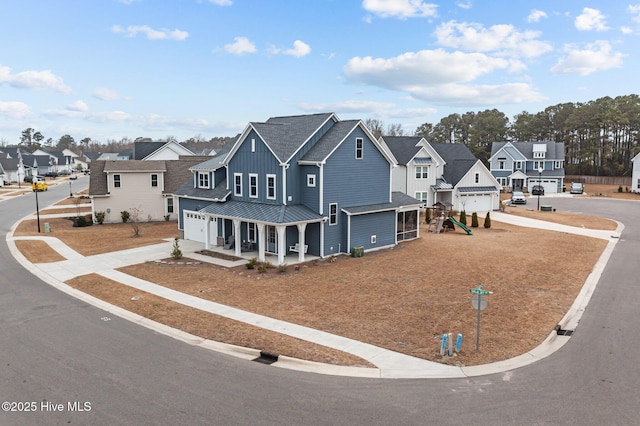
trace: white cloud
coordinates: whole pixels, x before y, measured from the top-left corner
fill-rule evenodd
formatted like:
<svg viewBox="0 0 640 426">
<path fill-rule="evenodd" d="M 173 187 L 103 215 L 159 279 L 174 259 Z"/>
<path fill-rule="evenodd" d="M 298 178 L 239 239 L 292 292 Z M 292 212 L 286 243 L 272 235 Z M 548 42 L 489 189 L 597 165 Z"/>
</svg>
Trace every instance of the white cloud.
<svg viewBox="0 0 640 426">
<path fill-rule="evenodd" d="M 98 87 L 92 92 L 92 96 L 98 99 L 106 101 L 125 99 L 124 97 L 114 90 L 102 87 Z"/>
<path fill-rule="evenodd" d="M 581 15 L 577 16 L 574 23 L 576 28 L 581 31 L 592 31 L 590 30 L 603 31 L 609 29 L 606 25 L 605 17 L 599 10 L 585 7 Z"/>
<path fill-rule="evenodd" d="M 456 5 L 460 8 L 467 10 L 472 8 L 472 6 L 473 6 L 471 1 L 467 1 L 469 2 L 457 2 Z"/>
<path fill-rule="evenodd" d="M 347 100 L 347 101 L 328 103 L 300 103 L 296 105 L 304 111 L 311 111 L 315 112 L 320 111 L 332 111 L 348 113 L 367 113 L 385 111 L 396 107 L 395 103 L 385 102 L 381 102 L 361 100 Z"/>
<path fill-rule="evenodd" d="M 307 55 L 312 51 L 309 45 L 299 40 L 295 40 L 292 48 L 284 50 L 282 54 L 293 56 L 299 58 Z"/>
<path fill-rule="evenodd" d="M 62 78 L 53 74 L 50 70 L 38 71 L 25 71 L 15 74 L 11 74 L 11 69 L 8 67 L 0 66 L 0 84 L 5 83 L 13 87 L 21 89 L 38 90 L 43 90 L 48 89 L 60 93 L 67 94 L 71 92 L 71 88 L 65 84 Z"/>
<path fill-rule="evenodd" d="M 640 4 L 636 5 L 629 5 L 628 8 L 628 12 L 632 15 L 633 15 L 632 19 L 636 22 L 640 22 Z"/>
<path fill-rule="evenodd" d="M 552 50 L 551 44 L 538 39 L 542 33 L 535 31 L 528 31 L 520 32 L 511 25 L 504 24 L 496 25 L 486 28 L 476 23 L 459 23 L 455 21 L 449 21 L 438 26 L 435 31 L 438 44 L 449 47 L 482 52 L 496 52 L 503 55 L 530 57 L 535 57 Z"/>
<path fill-rule="evenodd" d="M 478 105 L 502 102 L 515 103 L 542 99 L 542 95 L 528 84 L 522 83 L 513 83 L 498 85 L 478 85 L 466 84 L 484 75 L 497 70 L 511 70 L 519 67 L 520 63 L 479 53 L 448 52 L 439 49 L 407 53 L 390 59 L 365 57 L 356 57 L 351 59 L 344 68 L 344 74 L 349 81 L 407 93 L 416 99 L 445 104 Z"/>
<path fill-rule="evenodd" d="M 30 117 L 32 114 L 27 104 L 20 102 L 9 101 L 5 102 L 0 101 L 0 115 L 10 119 L 22 119 Z"/>
<path fill-rule="evenodd" d="M 78 100 L 67 106 L 67 110 L 81 112 L 87 112 L 89 109 L 86 103 L 80 100 Z"/>
<path fill-rule="evenodd" d="M 243 55 L 247 53 L 255 53 L 256 49 L 255 45 L 246 37 L 234 37 L 234 43 L 228 44 L 224 46 L 224 50 L 229 53 L 236 55 Z"/>
<path fill-rule="evenodd" d="M 633 34 L 634 32 L 633 28 L 627 26 L 624 26 L 620 27 L 620 32 L 621 30 L 622 34 L 627 35 Z"/>
<path fill-rule="evenodd" d="M 527 22 L 531 23 L 535 22 L 539 22 L 542 18 L 546 18 L 547 16 L 546 12 L 540 10 L 534 9 L 533 8 L 527 18 Z"/>
<path fill-rule="evenodd" d="M 622 66 L 624 54 L 617 52 L 613 52 L 611 46 L 608 41 L 601 40 L 587 45 L 584 49 L 579 49 L 572 45 L 565 46 L 565 51 L 568 55 L 562 58 L 551 68 L 551 72 L 555 74 L 577 74 L 585 76 L 596 72 L 614 68 L 618 68 Z"/>
<path fill-rule="evenodd" d="M 437 5 L 432 3 L 427 3 L 421 0 L 363 0 L 362 5 L 365 10 L 383 18 L 395 17 L 402 19 L 417 17 L 433 17 L 437 16 Z"/>
<path fill-rule="evenodd" d="M 135 37 L 139 33 L 145 34 L 148 40 L 172 40 L 183 41 L 189 36 L 188 32 L 176 29 L 174 30 L 170 30 L 166 29 L 156 30 L 146 25 L 136 26 L 128 26 L 126 29 L 118 25 L 115 25 L 111 27 L 113 32 L 119 34 L 123 34 L 127 37 Z"/>
<path fill-rule="evenodd" d="M 232 0 L 209 0 L 210 3 L 220 6 L 228 6 L 232 5 Z"/>
</svg>

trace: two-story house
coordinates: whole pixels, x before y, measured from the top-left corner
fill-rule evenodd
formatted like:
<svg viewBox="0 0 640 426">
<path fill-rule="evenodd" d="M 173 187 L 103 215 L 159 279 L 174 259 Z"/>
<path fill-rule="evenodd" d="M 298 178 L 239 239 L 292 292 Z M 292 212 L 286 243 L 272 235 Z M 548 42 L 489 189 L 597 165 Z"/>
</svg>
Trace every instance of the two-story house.
<svg viewBox="0 0 640 426">
<path fill-rule="evenodd" d="M 203 161 L 207 157 L 186 156 L 176 160 L 150 160 L 108 161 L 98 160 L 90 162 L 90 177 L 89 194 L 92 206 L 92 213 L 95 218 L 95 212 L 105 212 L 105 222 L 121 222 L 121 211 L 137 209 L 140 215 L 139 220 L 149 220 L 177 219 L 177 204 L 174 193 L 191 174 L 188 168 Z"/>
<path fill-rule="evenodd" d="M 546 142 L 493 142 L 490 160 L 490 171 L 502 186 L 512 191 L 521 191 L 528 190 L 538 184 L 543 186 L 546 194 L 562 192 L 565 174 L 564 167 L 565 152 L 564 143 L 550 141 Z"/>
<path fill-rule="evenodd" d="M 422 201 L 428 206 L 441 202 L 451 203 L 455 210 L 473 212 L 493 211 L 499 207 L 499 184 L 482 162 L 476 158 L 464 144 L 431 144 L 423 138 L 410 136 L 387 137 L 380 137 L 381 142 L 390 152 L 397 164 L 393 171 L 393 191 L 401 191 Z"/>
<path fill-rule="evenodd" d="M 277 255 L 278 264 L 282 264 L 287 253 L 297 252 L 299 261 L 303 261 L 306 253 L 321 257 L 350 252 L 355 247 L 363 247 L 365 251 L 390 247 L 401 241 L 418 237 L 419 201 L 400 192 L 393 192 L 391 171 L 394 165 L 393 159 L 360 120 L 341 121 L 333 112 L 299 116 L 275 117 L 263 122 L 250 122 L 228 152 L 192 168 L 193 178 L 179 190 L 180 227 L 186 238 L 204 242 L 207 247 L 213 240 L 233 247 L 238 257 L 243 248 L 257 250 L 259 259 L 264 262 L 266 254 Z"/>
</svg>

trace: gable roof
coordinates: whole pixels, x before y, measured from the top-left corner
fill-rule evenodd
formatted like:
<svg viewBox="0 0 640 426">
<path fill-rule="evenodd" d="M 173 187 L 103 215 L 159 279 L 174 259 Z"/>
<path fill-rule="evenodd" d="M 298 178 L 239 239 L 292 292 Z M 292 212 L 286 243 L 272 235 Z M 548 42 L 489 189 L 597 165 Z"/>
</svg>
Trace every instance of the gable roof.
<svg viewBox="0 0 640 426">
<path fill-rule="evenodd" d="M 385 136 L 382 138 L 400 165 L 405 165 L 409 163 L 422 148 L 422 146 L 417 144 L 423 139 L 422 137 L 404 136 Z"/>
<path fill-rule="evenodd" d="M 173 194 L 186 181 L 192 176 L 190 169 L 191 167 L 200 163 L 207 157 L 205 156 L 182 156 L 177 160 L 165 160 L 166 170 L 164 181 L 164 189 L 163 193 L 168 194 Z"/>
<path fill-rule="evenodd" d="M 17 171 L 18 170 L 18 166 L 20 162 L 20 159 L 14 158 L 4 158 L 0 157 L 0 165 L 4 170 L 6 172 L 13 171 Z"/>
<path fill-rule="evenodd" d="M 151 172 L 153 171 L 162 172 L 166 171 L 166 165 L 165 160 L 144 161 L 142 160 L 131 160 L 127 161 L 106 161 L 103 171 L 108 173 L 119 172 Z"/>
<path fill-rule="evenodd" d="M 545 160 L 564 160 L 565 157 L 564 142 L 545 141 L 543 142 L 513 142 L 501 141 L 501 142 L 492 142 L 491 158 L 506 145 L 510 144 L 518 150 L 527 159 L 533 159 L 533 151 L 534 145 L 546 145 L 546 153 Z"/>
<path fill-rule="evenodd" d="M 164 142 L 134 142 L 132 160 L 143 160 L 143 159 L 159 149 L 166 144 Z"/>
<path fill-rule="evenodd" d="M 95 160 L 97 161 L 92 161 L 89 165 L 90 172 L 89 193 L 90 196 L 101 195 L 107 194 L 107 178 L 104 172 L 104 168 L 107 161 L 103 160 Z"/>
<path fill-rule="evenodd" d="M 52 164 L 51 156 L 47 155 L 42 155 L 22 154 L 23 164 L 32 167 L 35 163 L 39 167 L 48 166 Z"/>
<path fill-rule="evenodd" d="M 4 147 L 0 147 L 0 152 L 7 154 L 2 156 L 2 157 L 15 159 L 20 157 L 21 153 L 19 147 L 6 147 L 2 146 Z"/>
<path fill-rule="evenodd" d="M 318 140 L 315 144 L 300 160 L 306 162 L 320 162 L 325 160 L 336 148 L 353 130 L 358 124 L 359 120 L 348 120 L 335 123 L 320 140 Z"/>
<path fill-rule="evenodd" d="M 224 166 L 224 160 L 229 151 L 231 147 L 230 146 L 226 146 L 220 149 L 215 155 L 211 157 L 207 157 L 206 161 L 198 163 L 190 168 L 191 171 L 214 171 Z"/>
<path fill-rule="evenodd" d="M 323 113 L 321 114 L 316 114 L 296 116 L 272 117 L 263 123 L 255 122 L 251 122 L 240 137 L 236 141 L 231 149 L 227 158 L 230 158 L 244 140 L 251 129 L 255 130 L 256 132 L 278 160 L 282 164 L 288 162 L 293 155 L 317 132 L 324 123 L 331 119 L 338 120 L 334 113 Z"/>
<path fill-rule="evenodd" d="M 458 143 L 442 143 L 438 144 L 430 144 L 443 159 L 446 163 L 444 167 L 443 177 L 446 181 L 454 186 L 460 181 L 475 164 L 478 160 L 471 152 L 466 145 Z"/>
</svg>

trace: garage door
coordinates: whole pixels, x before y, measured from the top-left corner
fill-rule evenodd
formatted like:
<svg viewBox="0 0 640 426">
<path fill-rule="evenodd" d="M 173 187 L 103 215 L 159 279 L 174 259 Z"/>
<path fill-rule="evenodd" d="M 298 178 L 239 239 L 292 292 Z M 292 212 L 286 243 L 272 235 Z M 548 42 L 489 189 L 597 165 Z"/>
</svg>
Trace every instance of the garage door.
<svg viewBox="0 0 640 426">
<path fill-rule="evenodd" d="M 493 211 L 492 201 L 493 199 L 492 194 L 466 194 L 460 196 L 460 206 L 457 208 L 460 210 L 464 209 L 468 213 Z"/>
<path fill-rule="evenodd" d="M 207 222 L 207 217 L 194 211 L 185 210 L 183 219 L 184 227 L 184 239 L 194 241 L 205 243 L 206 234 L 205 229 Z M 216 237 L 215 228 L 216 220 L 209 222 L 210 226 L 210 243 L 214 242 Z"/>
<path fill-rule="evenodd" d="M 544 179 L 543 177 L 542 182 L 542 186 L 544 187 L 545 193 L 546 194 L 553 194 L 558 192 L 557 187 L 557 180 L 555 179 Z M 529 181 L 531 186 L 528 191 L 531 191 L 531 187 L 534 185 L 538 185 L 539 180 L 537 179 L 533 179 Z"/>
</svg>

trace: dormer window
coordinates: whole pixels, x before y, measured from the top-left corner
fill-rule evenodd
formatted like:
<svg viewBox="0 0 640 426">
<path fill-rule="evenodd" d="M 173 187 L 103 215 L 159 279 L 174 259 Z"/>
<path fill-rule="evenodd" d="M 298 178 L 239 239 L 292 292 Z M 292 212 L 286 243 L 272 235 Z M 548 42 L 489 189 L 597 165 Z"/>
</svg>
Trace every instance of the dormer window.
<svg viewBox="0 0 640 426">
<path fill-rule="evenodd" d="M 207 173 L 200 173 L 202 172 L 198 173 L 199 183 L 199 188 L 209 188 L 209 174 Z"/>
<path fill-rule="evenodd" d="M 547 147 L 546 144 L 533 144 L 533 158 L 536 159 L 544 159 L 546 156 Z"/>
</svg>

